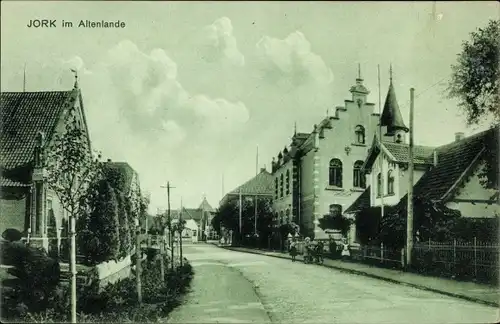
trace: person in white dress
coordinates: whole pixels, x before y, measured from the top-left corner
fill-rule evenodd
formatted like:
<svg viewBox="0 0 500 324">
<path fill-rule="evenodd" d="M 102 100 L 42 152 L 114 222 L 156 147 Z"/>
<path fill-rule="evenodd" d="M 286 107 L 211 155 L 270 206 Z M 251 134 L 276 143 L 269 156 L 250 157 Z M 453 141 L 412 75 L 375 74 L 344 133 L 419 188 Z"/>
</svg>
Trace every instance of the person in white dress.
<svg viewBox="0 0 500 324">
<path fill-rule="evenodd" d="M 343 260 L 350 258 L 350 254 L 349 247 L 347 240 L 347 239 L 344 238 L 342 244 L 342 249 L 341 256 Z"/>
</svg>

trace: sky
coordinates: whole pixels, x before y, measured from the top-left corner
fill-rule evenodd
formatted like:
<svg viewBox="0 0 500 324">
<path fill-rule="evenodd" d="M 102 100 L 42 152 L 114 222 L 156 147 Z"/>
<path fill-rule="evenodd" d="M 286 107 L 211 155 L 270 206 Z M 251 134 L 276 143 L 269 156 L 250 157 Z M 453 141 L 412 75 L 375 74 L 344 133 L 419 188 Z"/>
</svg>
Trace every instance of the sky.
<svg viewBox="0 0 500 324">
<path fill-rule="evenodd" d="M 486 25 L 489 19 L 498 19 L 500 11 L 497 2 L 436 2 L 434 12 L 432 2 L 129 2 L 1 1 L 1 91 L 23 91 L 23 69 L 26 64 L 26 91 L 70 90 L 75 79 L 70 69 L 77 69 L 90 134 L 94 149 L 100 150 L 105 158 L 127 162 L 138 172 L 142 189 L 151 196 L 150 213 L 167 207 L 165 183 L 171 182 L 171 208 L 186 207 L 197 208 L 204 195 L 213 207 L 217 207 L 222 195 L 255 176 L 257 166 L 270 168 L 272 157 L 289 144 L 296 123 L 299 132 L 308 132 L 330 112 L 350 98 L 349 88 L 355 84 L 359 64 L 364 83 L 371 92 L 368 98 L 378 108 L 377 64 L 381 71 L 381 96 L 384 101 L 389 81 L 389 65 L 392 64 L 394 85 L 401 111 L 407 124 L 409 111 L 409 88 L 415 88 L 415 112 L 414 125 L 415 143 L 423 145 L 442 145 L 453 140 L 455 132 L 476 133 L 485 126 L 467 127 L 455 100 L 447 99 L 445 89 L 462 43 L 475 30 Z M 125 28 L 98 29 L 75 27 L 80 20 L 125 22 Z M 27 28 L 31 19 L 56 19 L 56 28 Z M 74 22 L 74 28 L 61 28 L 61 20 Z"/>
</svg>

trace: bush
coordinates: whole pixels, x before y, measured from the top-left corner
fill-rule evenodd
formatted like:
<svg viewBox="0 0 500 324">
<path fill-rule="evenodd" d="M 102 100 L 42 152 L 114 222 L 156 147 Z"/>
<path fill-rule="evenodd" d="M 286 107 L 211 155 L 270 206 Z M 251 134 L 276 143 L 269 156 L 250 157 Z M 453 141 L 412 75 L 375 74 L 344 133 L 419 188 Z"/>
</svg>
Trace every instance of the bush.
<svg viewBox="0 0 500 324">
<path fill-rule="evenodd" d="M 97 252 L 99 252 L 92 255 L 92 262 L 97 263 L 118 259 L 120 254 L 120 226 L 118 216 L 118 204 L 115 192 L 111 186 L 104 180 L 99 183 L 98 194 L 93 203 L 93 209 L 91 213 L 87 229 L 94 234 L 94 236 L 99 239 L 95 242 L 98 245 Z"/>
<path fill-rule="evenodd" d="M 8 296 L 7 304 L 12 306 L 11 302 L 16 302 L 14 309 L 17 308 L 18 301 L 22 301 L 25 307 L 30 310 L 39 310 L 45 308 L 54 294 L 57 286 L 60 280 L 60 270 L 59 263 L 55 260 L 49 257 L 45 251 L 40 248 L 15 246 L 13 250 L 19 253 L 12 263 L 14 267 L 8 270 L 8 273 L 20 279 L 19 285 L 14 290 L 14 295 Z"/>
<path fill-rule="evenodd" d="M 143 304 L 138 306 L 137 299 L 135 275 L 106 286 L 101 292 L 98 288 L 98 282 L 94 281 L 91 285 L 79 288 L 77 305 L 79 314 L 78 318 L 79 322 L 152 322 L 167 316 L 170 311 L 180 304 L 181 297 L 186 291 L 190 284 L 194 274 L 191 264 L 185 260 L 183 266 L 177 266 L 174 271 L 166 267 L 165 277 L 161 278 L 159 259 L 148 262 L 144 262 L 141 275 L 142 285 Z M 69 320 L 70 286 L 57 285 L 45 304 L 37 308 L 25 304 L 25 297 L 17 293 L 3 294 L 3 316 L 25 321 L 62 322 Z M 166 266 L 169 259 L 165 256 Z"/>
<path fill-rule="evenodd" d="M 1 256 L 1 260 L 2 264 L 14 266 L 22 264 L 21 263 L 26 257 L 28 253 L 28 247 L 24 243 L 19 241 L 15 242 L 2 241 Z"/>
<path fill-rule="evenodd" d="M 19 241 L 22 239 L 23 235 L 21 232 L 16 229 L 12 228 L 7 228 L 2 234 L 2 238 L 10 242 Z"/>
<path fill-rule="evenodd" d="M 131 236 L 129 225 L 129 219 L 127 206 L 126 201 L 127 197 L 122 193 L 117 193 L 117 198 L 119 214 L 119 227 L 120 249 L 121 249 L 120 253 L 120 257 L 124 257 L 128 255 L 132 249 Z"/>
</svg>

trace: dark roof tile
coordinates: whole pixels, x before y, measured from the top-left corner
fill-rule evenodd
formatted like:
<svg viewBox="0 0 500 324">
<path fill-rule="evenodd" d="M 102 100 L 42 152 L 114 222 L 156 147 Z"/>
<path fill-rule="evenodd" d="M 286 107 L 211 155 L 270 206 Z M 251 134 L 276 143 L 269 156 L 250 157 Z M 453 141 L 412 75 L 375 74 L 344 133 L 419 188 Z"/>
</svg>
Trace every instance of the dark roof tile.
<svg viewBox="0 0 500 324">
<path fill-rule="evenodd" d="M 241 195 L 267 195 L 272 196 L 274 191 L 273 182 L 273 177 L 270 173 L 265 170 L 259 173 L 259 174 L 243 184 L 230 192 L 228 195 L 239 195 L 241 188 Z"/>
<path fill-rule="evenodd" d="M 393 155 L 397 162 L 408 163 L 409 161 L 409 145 L 389 142 L 383 142 L 384 147 Z M 433 164 L 433 152 L 435 149 L 434 147 L 415 145 L 414 148 L 414 163 L 419 164 Z"/>
<path fill-rule="evenodd" d="M 458 141 L 437 148 L 437 155 L 438 163 L 423 175 L 416 184 L 414 188 L 414 196 L 418 196 L 428 200 L 441 200 L 445 198 L 444 195 L 453 190 L 456 183 L 465 178 L 467 171 L 473 172 L 473 163 L 479 162 L 476 159 L 482 151 L 487 141 L 498 141 L 498 126 L 493 128 Z M 400 209 L 406 207 L 407 195 L 405 195 L 400 201 L 398 205 Z"/>
<path fill-rule="evenodd" d="M 365 208 L 370 207 L 370 202 L 371 204 L 370 197 L 370 186 L 368 186 L 362 194 L 354 201 L 352 205 L 347 208 L 344 213 L 351 213 L 356 212 Z"/>
<path fill-rule="evenodd" d="M 4 169 L 11 169 L 32 162 L 38 132 L 43 132 L 46 139 L 50 139 L 51 135 L 60 116 L 70 99 L 76 100 L 76 96 L 72 96 L 73 91 L 50 91 L 46 92 L 2 92 L 0 99 L 0 109 L 1 123 L 0 140 L 1 144 L 0 153 L 0 163 Z"/>
</svg>

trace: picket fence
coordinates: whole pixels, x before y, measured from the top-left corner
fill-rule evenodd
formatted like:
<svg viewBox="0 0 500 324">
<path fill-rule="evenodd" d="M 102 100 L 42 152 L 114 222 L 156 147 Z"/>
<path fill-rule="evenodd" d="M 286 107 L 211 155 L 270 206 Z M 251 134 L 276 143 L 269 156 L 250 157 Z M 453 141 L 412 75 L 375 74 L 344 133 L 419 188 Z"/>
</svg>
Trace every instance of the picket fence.
<svg viewBox="0 0 500 324">
<path fill-rule="evenodd" d="M 490 282 L 495 283 L 498 279 L 500 254 L 499 250 L 500 246 L 498 243 L 484 242 L 478 240 L 475 238 L 471 241 L 464 241 L 454 240 L 450 242 L 435 242 L 431 241 L 415 243 L 412 251 L 413 268 L 417 271 L 427 274 L 461 278 L 470 280 Z M 403 268 L 405 264 L 405 249 L 391 249 L 382 244 L 378 246 L 355 246 L 351 247 L 351 257 L 360 261 L 383 266 L 395 268 Z"/>
</svg>

